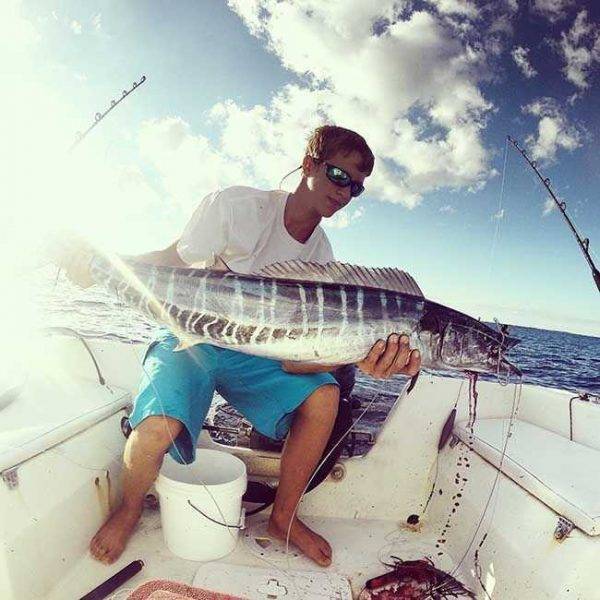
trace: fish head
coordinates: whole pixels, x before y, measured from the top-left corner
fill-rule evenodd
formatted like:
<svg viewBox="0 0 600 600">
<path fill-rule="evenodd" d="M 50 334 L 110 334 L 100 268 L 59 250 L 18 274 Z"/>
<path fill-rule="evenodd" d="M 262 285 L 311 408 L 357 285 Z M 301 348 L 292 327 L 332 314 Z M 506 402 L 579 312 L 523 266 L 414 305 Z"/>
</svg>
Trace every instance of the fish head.
<svg viewBox="0 0 600 600">
<path fill-rule="evenodd" d="M 441 362 L 447 367 L 458 370 L 494 374 L 505 376 L 522 374 L 518 368 L 510 363 L 504 355 L 520 341 L 504 332 L 495 330 L 480 321 L 470 320 L 450 321 L 444 327 L 440 352 Z"/>
</svg>

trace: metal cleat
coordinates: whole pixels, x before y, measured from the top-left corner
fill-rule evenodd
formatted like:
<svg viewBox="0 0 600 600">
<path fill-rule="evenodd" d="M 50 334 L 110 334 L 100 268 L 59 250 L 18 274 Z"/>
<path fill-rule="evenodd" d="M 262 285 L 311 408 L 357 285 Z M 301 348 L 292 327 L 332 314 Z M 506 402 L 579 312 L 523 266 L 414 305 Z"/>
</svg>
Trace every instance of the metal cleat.
<svg viewBox="0 0 600 600">
<path fill-rule="evenodd" d="M 574 524 L 570 521 L 563 517 L 559 517 L 558 523 L 554 532 L 554 537 L 557 541 L 562 542 L 571 532 L 574 528 Z"/>
</svg>

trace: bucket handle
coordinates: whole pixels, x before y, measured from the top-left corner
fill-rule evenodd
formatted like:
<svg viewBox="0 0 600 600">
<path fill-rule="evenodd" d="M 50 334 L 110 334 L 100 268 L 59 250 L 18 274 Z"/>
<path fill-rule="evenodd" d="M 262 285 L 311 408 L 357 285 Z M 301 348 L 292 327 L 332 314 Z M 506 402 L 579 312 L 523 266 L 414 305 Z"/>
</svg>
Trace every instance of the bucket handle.
<svg viewBox="0 0 600 600">
<path fill-rule="evenodd" d="M 224 527 L 236 529 L 245 529 L 245 508 L 241 507 L 240 519 L 238 525 L 230 525 L 216 520 L 207 515 L 201 510 L 197 507 L 188 499 L 187 501 L 190 506 L 199 513 L 207 519 L 212 522 L 216 524 L 220 525 Z"/>
</svg>

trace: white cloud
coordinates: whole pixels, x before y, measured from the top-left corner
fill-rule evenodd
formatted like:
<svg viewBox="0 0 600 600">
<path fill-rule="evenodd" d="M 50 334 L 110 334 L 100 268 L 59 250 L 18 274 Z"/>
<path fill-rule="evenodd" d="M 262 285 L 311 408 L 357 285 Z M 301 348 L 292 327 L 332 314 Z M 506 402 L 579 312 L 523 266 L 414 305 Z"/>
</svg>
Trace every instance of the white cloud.
<svg viewBox="0 0 600 600">
<path fill-rule="evenodd" d="M 305 136 L 312 127 L 329 121 L 356 130 L 364 135 L 376 154 L 376 170 L 368 182 L 369 192 L 380 199 L 415 207 L 425 193 L 441 187 L 459 188 L 480 186 L 489 176 L 489 154 L 481 139 L 487 113 L 493 108 L 480 91 L 480 83 L 487 75 L 483 49 L 457 38 L 443 15 L 423 11 L 401 12 L 411 6 L 390 0 L 374 3 L 353 0 L 343 3 L 325 3 L 314 0 L 292 3 L 273 0 L 230 0 L 229 4 L 239 15 L 252 33 L 263 40 L 285 67 L 304 77 L 308 83 L 289 85 L 276 92 L 270 105 L 245 108 L 233 102 L 219 104 L 212 113 L 224 130 L 219 146 L 214 151 L 234 155 L 247 167 L 249 176 L 258 181 L 287 171 L 301 158 Z M 442 10 L 450 11 L 464 3 L 450 2 L 440 5 Z"/>
<path fill-rule="evenodd" d="M 568 10 L 575 2 L 575 0 L 534 0 L 532 6 L 533 10 L 546 18 L 553 23 L 566 17 Z"/>
<path fill-rule="evenodd" d="M 556 204 L 552 198 L 547 198 L 544 203 L 542 216 L 546 216 L 552 212 L 556 208 Z"/>
<path fill-rule="evenodd" d="M 586 10 L 582 10 L 577 15 L 570 30 L 566 33 L 562 32 L 561 37 L 560 48 L 565 64 L 563 72 L 568 81 L 572 83 L 581 90 L 589 87 L 588 79 L 593 62 L 600 62 L 600 25 L 588 23 L 588 15 Z"/>
<path fill-rule="evenodd" d="M 477 18 L 479 15 L 479 11 L 475 5 L 468 0 L 430 0 L 430 2 L 441 14 L 458 15 L 470 18 Z"/>
<path fill-rule="evenodd" d="M 439 212 L 451 214 L 455 213 L 456 211 L 455 207 L 454 207 L 451 205 L 442 205 L 444 206 L 440 207 Z"/>
<path fill-rule="evenodd" d="M 562 109 L 553 98 L 545 97 L 537 100 L 526 106 L 522 107 L 523 112 L 539 118 L 537 136 L 529 135 L 525 141 L 529 147 L 532 160 L 546 160 L 551 161 L 555 159 L 557 150 L 561 148 L 571 151 L 581 146 L 582 132 L 575 126 L 570 124 Z"/>
<path fill-rule="evenodd" d="M 163 188 L 171 201 L 185 212 L 190 212 L 202 196 L 212 190 L 247 181 L 247 171 L 245 163 L 226 153 L 215 152 L 207 138 L 192 133 L 189 124 L 177 117 L 169 117 L 159 120 L 150 120 L 143 123 L 139 135 L 141 156 L 151 164 L 161 176 Z"/>
<path fill-rule="evenodd" d="M 72 20 L 70 24 L 70 28 L 75 35 L 81 35 L 82 31 L 82 27 L 81 23 L 76 20 Z"/>
<path fill-rule="evenodd" d="M 354 222 L 362 217 L 364 213 L 364 207 L 361 206 L 353 210 L 349 208 L 345 208 L 339 211 L 329 218 L 324 220 L 322 223 L 324 227 L 329 228 L 342 229 L 348 227 Z"/>
<path fill-rule="evenodd" d="M 98 31 L 101 29 L 102 25 L 102 18 L 101 13 L 97 13 L 92 19 L 91 22 L 94 29 L 94 30 Z"/>
<path fill-rule="evenodd" d="M 511 55 L 514 61 L 521 71 L 526 78 L 531 78 L 537 75 L 537 71 L 533 67 L 529 61 L 528 55 L 529 53 L 529 49 L 521 46 L 517 46 L 512 49 Z"/>
</svg>

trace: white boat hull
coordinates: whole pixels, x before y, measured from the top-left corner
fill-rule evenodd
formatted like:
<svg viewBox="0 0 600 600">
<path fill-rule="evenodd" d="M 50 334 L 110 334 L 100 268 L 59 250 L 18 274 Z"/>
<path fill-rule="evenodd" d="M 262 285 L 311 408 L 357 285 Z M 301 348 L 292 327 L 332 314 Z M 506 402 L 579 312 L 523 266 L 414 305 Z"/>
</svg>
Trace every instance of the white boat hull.
<svg viewBox="0 0 600 600">
<path fill-rule="evenodd" d="M 452 572 L 481 598 L 514 599 L 600 598 L 593 575 L 600 550 L 600 537 L 594 534 L 594 514 L 586 521 L 583 516 L 594 509 L 594 493 L 600 499 L 600 480 L 589 465 L 590 482 L 574 477 L 574 451 L 583 449 L 600 464 L 600 405 L 575 400 L 569 413 L 571 393 L 526 385 L 515 407 L 515 387 L 480 381 L 476 424 L 511 417 L 535 427 L 543 446 L 549 472 L 532 472 L 521 477 L 506 469 L 511 457 L 511 438 L 507 443 L 500 472 L 491 455 L 485 457 L 473 450 L 461 424 L 470 418 L 465 384 L 457 406 L 457 425 L 447 445 L 438 453 L 439 434 L 459 395 L 460 381 L 423 374 L 411 394 L 400 398 L 368 456 L 340 461 L 335 479 L 330 477 L 301 501 L 300 514 L 329 540 L 334 550 L 333 571 L 348 579 L 356 597 L 367 579 L 385 572 L 382 561 L 393 555 L 408 559 L 430 556 L 439 567 Z M 36 344 L 39 354 L 20 394 L 0 401 L 0 458 L 4 457 L 0 494 L 0 598 L 7 600 L 45 598 L 55 600 L 79 598 L 133 560 L 142 559 L 146 567 L 120 590 L 115 598 L 126 598 L 127 591 L 150 579 L 165 578 L 191 584 L 200 564 L 173 557 L 164 545 L 157 512 L 147 511 L 121 559 L 107 567 L 92 559 L 87 548 L 91 537 L 119 501 L 121 456 L 125 441 L 119 425 L 136 391 L 144 348 L 112 341 L 88 341 L 106 385 L 98 383 L 98 372 L 80 340 L 62 335 L 45 338 Z M 262 556 L 254 551 L 265 516 L 250 517 L 247 531 L 234 553 L 218 562 L 225 564 L 285 569 L 315 570 L 315 566 L 301 556 L 285 558 L 275 543 Z M 243 458 L 251 475 L 278 475 L 279 454 L 242 448 L 220 447 Z M 554 537 L 561 516 L 552 494 L 564 483 L 561 493 L 580 521 L 561 542 Z M 529 479 L 543 479 L 548 490 L 535 491 Z M 46 444 L 26 430 L 35 426 L 44 433 Z M 418 527 L 406 526 L 409 515 L 419 515 Z M 573 442 L 560 445 L 553 436 L 568 440 L 573 429 Z M 72 411 L 79 393 L 81 400 L 77 417 Z M 200 444 L 215 445 L 204 433 Z M 435 479 L 434 495 L 424 509 Z M 569 490 L 570 481 L 577 481 L 578 489 Z M 34 398 L 44 410 L 35 411 Z"/>
</svg>

